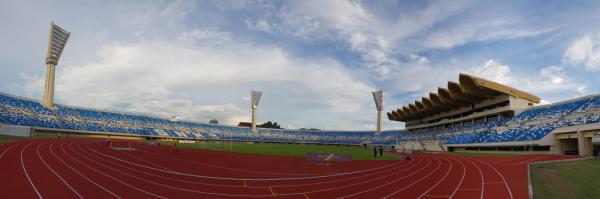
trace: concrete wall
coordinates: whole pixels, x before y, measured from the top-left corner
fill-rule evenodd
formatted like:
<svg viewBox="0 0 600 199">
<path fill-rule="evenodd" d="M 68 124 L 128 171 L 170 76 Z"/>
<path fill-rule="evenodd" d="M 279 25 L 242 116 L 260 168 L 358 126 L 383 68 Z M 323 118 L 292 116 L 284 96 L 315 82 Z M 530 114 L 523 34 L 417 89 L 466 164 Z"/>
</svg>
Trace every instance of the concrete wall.
<svg viewBox="0 0 600 199">
<path fill-rule="evenodd" d="M 424 150 L 429 151 L 444 151 L 444 150 L 441 146 L 439 141 L 427 141 L 423 142 L 420 142 L 423 144 L 424 148 Z"/>
<path fill-rule="evenodd" d="M 27 126 L 23 126 L 7 125 L 0 125 L 0 134 L 5 135 L 16 136 L 25 137 L 29 137 L 31 136 L 32 128 Z"/>
<path fill-rule="evenodd" d="M 399 144 L 401 149 L 412 150 L 424 150 L 423 146 L 418 142 L 403 142 Z"/>
</svg>

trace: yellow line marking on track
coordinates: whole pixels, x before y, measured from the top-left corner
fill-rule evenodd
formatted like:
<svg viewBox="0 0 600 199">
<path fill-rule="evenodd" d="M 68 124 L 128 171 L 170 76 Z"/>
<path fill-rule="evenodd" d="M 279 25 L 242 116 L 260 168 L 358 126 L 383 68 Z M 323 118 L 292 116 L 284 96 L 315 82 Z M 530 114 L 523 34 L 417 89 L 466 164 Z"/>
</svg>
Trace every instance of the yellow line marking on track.
<svg viewBox="0 0 600 199">
<path fill-rule="evenodd" d="M 439 197 L 444 198 L 448 198 L 451 196 L 445 195 L 441 196 L 431 195 L 425 195 L 428 197 Z"/>
<path fill-rule="evenodd" d="M 481 190 L 478 188 L 465 188 L 461 189 L 458 190 L 474 191 L 477 190 L 477 191 Z"/>
<path fill-rule="evenodd" d="M 304 195 L 306 199 L 310 199 L 310 197 L 305 193 L 302 194 Z"/>
<path fill-rule="evenodd" d="M 276 195 L 276 194 L 273 190 L 271 186 L 269 186 L 269 190 L 271 191 L 272 195 Z"/>
</svg>

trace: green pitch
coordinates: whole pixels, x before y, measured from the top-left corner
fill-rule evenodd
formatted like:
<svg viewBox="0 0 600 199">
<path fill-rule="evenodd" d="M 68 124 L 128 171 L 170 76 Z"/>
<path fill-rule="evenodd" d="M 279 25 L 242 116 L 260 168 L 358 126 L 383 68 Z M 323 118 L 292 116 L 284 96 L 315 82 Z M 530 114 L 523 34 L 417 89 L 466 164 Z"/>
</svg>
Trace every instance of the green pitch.
<svg viewBox="0 0 600 199">
<path fill-rule="evenodd" d="M 388 153 L 384 153 L 382 157 L 373 157 L 373 150 L 360 147 L 342 146 L 316 145 L 292 144 L 262 144 L 234 143 L 230 144 L 229 142 L 215 143 L 209 142 L 211 143 L 179 143 L 178 147 L 190 148 L 206 150 L 226 151 L 265 155 L 288 156 L 303 157 L 308 152 L 319 152 L 343 154 L 351 154 L 353 160 L 396 160 L 401 158 L 398 154 Z M 160 144 L 170 145 L 169 143 L 162 143 Z"/>
<path fill-rule="evenodd" d="M 596 159 L 594 160 L 588 160 L 556 163 L 538 164 L 531 164 L 531 177 L 534 194 L 534 198 L 552 199 L 553 198 L 575 198 L 579 199 L 590 198 L 600 198 L 600 160 Z"/>
</svg>

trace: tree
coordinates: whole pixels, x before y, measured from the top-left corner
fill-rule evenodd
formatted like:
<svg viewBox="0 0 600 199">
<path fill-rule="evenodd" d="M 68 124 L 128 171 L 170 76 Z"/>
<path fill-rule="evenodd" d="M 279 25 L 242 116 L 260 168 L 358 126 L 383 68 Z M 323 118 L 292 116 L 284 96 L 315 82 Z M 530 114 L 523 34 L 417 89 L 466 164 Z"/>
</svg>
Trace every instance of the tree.
<svg viewBox="0 0 600 199">
<path fill-rule="evenodd" d="M 259 125 L 257 125 L 257 127 L 264 128 L 279 129 L 281 129 L 280 125 L 275 122 L 274 123 L 270 121 L 267 122 Z"/>
</svg>

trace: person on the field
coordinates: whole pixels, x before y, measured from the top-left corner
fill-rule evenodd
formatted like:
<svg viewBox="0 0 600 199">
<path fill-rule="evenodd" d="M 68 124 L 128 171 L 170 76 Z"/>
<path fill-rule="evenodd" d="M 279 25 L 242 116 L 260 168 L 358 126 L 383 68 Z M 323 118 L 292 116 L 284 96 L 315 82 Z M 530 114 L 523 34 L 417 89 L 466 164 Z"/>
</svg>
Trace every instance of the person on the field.
<svg viewBox="0 0 600 199">
<path fill-rule="evenodd" d="M 377 147 L 373 147 L 374 158 L 375 157 L 377 157 Z"/>
<path fill-rule="evenodd" d="M 383 157 L 383 146 L 380 146 L 379 151 L 380 157 Z"/>
</svg>

